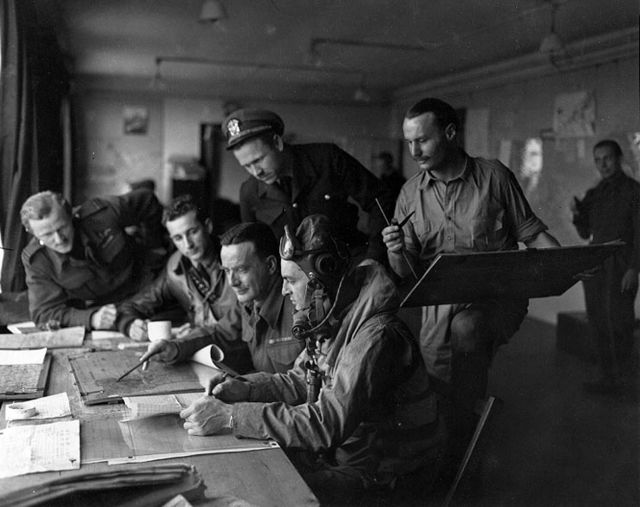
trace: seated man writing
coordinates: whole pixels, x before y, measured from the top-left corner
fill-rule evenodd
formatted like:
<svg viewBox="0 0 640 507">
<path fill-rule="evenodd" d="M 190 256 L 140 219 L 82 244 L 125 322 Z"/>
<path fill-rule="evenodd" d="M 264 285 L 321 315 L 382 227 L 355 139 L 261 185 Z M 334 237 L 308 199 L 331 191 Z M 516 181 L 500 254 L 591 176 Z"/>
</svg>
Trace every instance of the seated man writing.
<svg viewBox="0 0 640 507">
<path fill-rule="evenodd" d="M 295 308 L 293 333 L 305 339 L 306 347 L 291 370 L 282 374 L 257 373 L 246 375 L 243 380 L 227 378 L 220 374 L 212 378 L 206 395 L 181 412 L 185 427 L 191 435 L 208 435 L 231 431 L 238 437 L 275 440 L 284 447 L 310 486 L 323 502 L 332 495 L 343 501 L 375 484 L 386 483 L 398 476 L 435 462 L 443 437 L 434 396 L 428 386 L 428 378 L 416 343 L 407 327 L 395 314 L 398 304 L 397 289 L 382 266 L 375 261 L 350 269 L 349 255 L 345 245 L 331 235 L 327 217 L 313 214 L 302 221 L 294 237 L 286 227 L 280 246 L 283 293 L 290 298 Z"/>
<path fill-rule="evenodd" d="M 153 193 L 140 190 L 116 197 L 94 198 L 73 210 L 61 194 L 49 191 L 40 192 L 29 197 L 21 208 L 21 221 L 26 230 L 34 236 L 22 253 L 22 260 L 26 273 L 31 317 L 38 325 L 51 324 L 64 327 L 81 325 L 89 329 L 112 329 L 117 313 L 115 303 L 133 294 L 152 279 L 148 253 L 153 248 L 162 246 L 162 231 L 160 222 L 162 207 Z M 143 234 L 144 244 L 138 242 L 124 230 L 133 226 L 139 227 Z"/>
<path fill-rule="evenodd" d="M 226 281 L 221 273 L 219 282 L 234 292 L 233 302 L 224 297 L 224 311 L 215 323 L 209 324 L 200 332 L 191 332 L 175 341 L 161 341 L 152 343 L 141 360 L 157 355 L 160 360 L 175 362 L 185 360 L 202 347 L 212 343 L 220 347 L 227 357 L 226 346 L 236 343 L 249 348 L 253 369 L 268 372 L 284 372 L 290 368 L 303 347 L 303 342 L 291 336 L 292 316 L 290 301 L 281 294 L 282 280 L 280 276 L 277 240 L 269 227 L 261 223 L 243 223 L 235 226 L 222 235 L 220 255 L 223 270 L 226 274 Z M 174 222 L 167 221 L 166 226 L 179 249 Z M 224 361 L 229 367 L 234 368 L 234 364 Z M 241 373 L 248 368 L 236 368 Z"/>
</svg>

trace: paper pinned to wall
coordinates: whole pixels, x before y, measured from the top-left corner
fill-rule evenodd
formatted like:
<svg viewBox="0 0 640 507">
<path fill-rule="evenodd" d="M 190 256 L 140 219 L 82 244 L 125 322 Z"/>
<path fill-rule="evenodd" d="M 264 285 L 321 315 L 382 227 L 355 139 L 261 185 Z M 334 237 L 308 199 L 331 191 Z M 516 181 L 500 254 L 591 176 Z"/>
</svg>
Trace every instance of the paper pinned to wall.
<svg viewBox="0 0 640 507">
<path fill-rule="evenodd" d="M 595 96 L 592 92 L 586 91 L 579 91 L 570 93 L 558 94 L 555 99 L 553 122 L 553 129 L 558 137 L 589 137 L 595 135 L 596 110 L 596 103 Z"/>
</svg>

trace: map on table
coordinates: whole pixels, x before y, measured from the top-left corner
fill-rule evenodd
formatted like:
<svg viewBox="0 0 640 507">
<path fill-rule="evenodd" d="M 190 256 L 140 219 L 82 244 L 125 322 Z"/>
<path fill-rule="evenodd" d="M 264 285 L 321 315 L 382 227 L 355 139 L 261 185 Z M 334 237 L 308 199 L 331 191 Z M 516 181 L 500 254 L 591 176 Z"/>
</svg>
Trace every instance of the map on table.
<svg viewBox="0 0 640 507">
<path fill-rule="evenodd" d="M 157 361 L 149 361 L 148 369 L 144 372 L 141 367 L 135 370 L 120 381 L 116 381 L 123 373 L 138 364 L 141 353 L 130 350 L 106 351 L 88 352 L 84 354 L 67 358 L 83 401 L 86 405 L 120 402 L 124 396 L 134 396 L 173 393 L 202 391 L 203 388 L 190 362 L 174 365 L 170 365 Z"/>
</svg>

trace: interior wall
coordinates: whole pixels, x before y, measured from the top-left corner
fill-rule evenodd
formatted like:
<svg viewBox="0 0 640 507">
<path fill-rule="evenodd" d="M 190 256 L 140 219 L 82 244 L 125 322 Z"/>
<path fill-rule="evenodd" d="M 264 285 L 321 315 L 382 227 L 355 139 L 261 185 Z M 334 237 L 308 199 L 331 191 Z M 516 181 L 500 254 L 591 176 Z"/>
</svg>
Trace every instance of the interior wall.
<svg viewBox="0 0 640 507">
<path fill-rule="evenodd" d="M 569 206 L 572 195 L 582 198 L 586 190 L 598 182 L 592 158 L 592 146 L 603 138 L 615 138 L 622 146 L 630 172 L 640 175 L 639 162 L 631 149 L 634 132 L 640 133 L 638 56 L 570 72 L 559 71 L 551 75 L 488 89 L 477 89 L 471 93 L 444 95 L 439 96 L 456 107 L 489 111 L 487 146 L 489 158 L 500 158 L 501 147 L 510 146 L 511 150 L 508 163 L 519 179 L 533 208 L 563 245 L 584 244 L 573 228 Z M 595 136 L 559 139 L 554 136 L 552 130 L 555 99 L 557 95 L 585 90 L 594 93 L 596 104 Z M 555 322 L 559 311 L 583 311 L 584 305 L 581 284 L 577 284 L 560 297 L 546 298 L 531 300 L 529 314 L 544 321 Z M 543 138 L 543 169 L 535 185 L 521 171 L 523 141 L 529 138 Z M 406 108 L 422 97 L 416 96 L 413 101 L 395 105 L 393 115 L 396 134 L 400 134 L 401 118 Z M 640 302 L 636 300 L 636 313 L 640 316 Z M 413 166 L 410 160 L 406 164 Z M 415 166 L 409 170 L 415 172 Z"/>
<path fill-rule="evenodd" d="M 161 184 L 163 135 L 163 104 L 159 99 L 139 94 L 86 91 L 75 96 L 75 130 L 77 141 L 75 145 L 73 193 L 74 201 L 79 203 L 92 196 L 119 194 L 125 191 L 129 182 L 145 179 L 153 179 L 157 185 Z M 125 133 L 125 108 L 143 108 L 147 114 L 145 133 Z"/>
<path fill-rule="evenodd" d="M 367 107 L 311 105 L 279 103 L 275 104 L 245 102 L 241 107 L 252 107 L 275 110 L 283 119 L 285 124 L 285 140 L 295 143 L 312 142 L 335 142 L 355 156 L 370 169 L 372 154 L 389 142 L 389 109 L 385 107 Z M 200 153 L 199 138 L 200 124 L 204 122 L 221 123 L 225 118 L 223 101 L 216 99 L 197 99 L 167 98 L 164 102 L 164 142 L 163 158 L 165 179 L 163 188 L 168 189 L 170 177 L 170 157 L 177 155 L 198 158 Z M 219 183 L 219 196 L 237 202 L 240 185 L 247 177 L 230 153 L 224 151 Z"/>
</svg>

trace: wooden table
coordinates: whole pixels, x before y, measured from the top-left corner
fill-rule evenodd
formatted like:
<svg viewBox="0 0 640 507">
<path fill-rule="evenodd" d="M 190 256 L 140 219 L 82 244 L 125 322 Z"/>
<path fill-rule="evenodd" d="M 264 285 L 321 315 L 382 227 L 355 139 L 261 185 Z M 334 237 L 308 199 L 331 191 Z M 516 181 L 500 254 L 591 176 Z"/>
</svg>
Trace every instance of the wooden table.
<svg viewBox="0 0 640 507">
<path fill-rule="evenodd" d="M 157 463 L 187 463 L 195 465 L 206 486 L 206 495 L 214 504 L 216 499 L 227 499 L 235 497 L 260 507 L 277 506 L 296 506 L 319 505 L 318 501 L 281 449 L 273 449 L 235 453 L 206 455 L 160 461 Z M 58 349 L 52 351 L 53 359 L 46 395 L 67 392 L 69 396 L 72 412 L 79 415 L 82 424 L 82 414 L 89 408 L 91 412 L 109 412 L 109 406 L 84 407 L 81 403 L 78 390 L 73 384 L 66 357 L 69 353 L 76 354 L 83 349 Z M 0 480 L 0 493 L 5 493 L 26 487 L 32 484 L 79 472 L 109 470 L 107 463 L 96 463 L 82 466 L 79 471 L 49 472 L 21 476 Z M 141 466 L 136 464 L 126 466 Z"/>
</svg>

